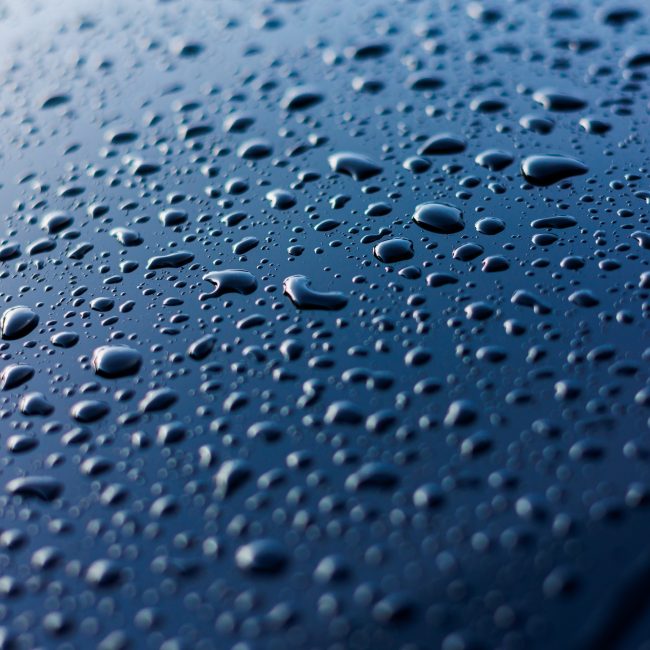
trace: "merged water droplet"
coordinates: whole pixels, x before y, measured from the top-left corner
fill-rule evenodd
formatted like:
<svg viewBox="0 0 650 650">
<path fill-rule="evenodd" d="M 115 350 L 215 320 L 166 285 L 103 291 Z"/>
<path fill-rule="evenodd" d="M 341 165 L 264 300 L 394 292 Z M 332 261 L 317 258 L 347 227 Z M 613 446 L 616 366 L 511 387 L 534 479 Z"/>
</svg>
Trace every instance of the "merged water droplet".
<svg viewBox="0 0 650 650">
<path fill-rule="evenodd" d="M 245 270 L 237 269 L 229 269 L 222 271 L 213 271 L 203 276 L 203 280 L 207 281 L 214 285 L 215 289 L 211 293 L 201 296 L 207 298 L 214 298 L 231 293 L 236 293 L 244 295 L 248 295 L 254 292 L 257 288 L 257 280 L 251 273 Z"/>
<path fill-rule="evenodd" d="M 24 306 L 15 306 L 8 309 L 3 313 L 0 319 L 0 329 L 2 334 L 2 338 L 6 340 L 14 340 L 22 338 L 28 335 L 35 329 L 39 322 L 39 317 L 35 311 L 28 307 Z"/>
<path fill-rule="evenodd" d="M 547 154 L 543 155 L 533 155 L 524 159 L 521 167 L 522 173 L 527 181 L 538 186 L 548 186 L 571 177 L 583 175 L 588 172 L 588 167 L 583 163 L 576 159 L 569 156 L 557 154 Z"/>
<path fill-rule="evenodd" d="M 462 231 L 465 226 L 462 212 L 459 208 L 443 203 L 429 202 L 418 205 L 413 215 L 413 221 L 422 228 L 431 232 L 442 234 L 453 234 Z"/>
<path fill-rule="evenodd" d="M 367 156 L 362 154 L 350 152 L 342 152 L 331 155 L 328 159 L 329 166 L 334 172 L 350 176 L 357 181 L 363 181 L 378 175 L 382 172 L 382 167 L 380 166 Z"/>
<path fill-rule="evenodd" d="M 348 300 L 342 292 L 332 291 L 324 292 L 315 290 L 310 286 L 311 282 L 306 276 L 298 275 L 294 275 L 285 279 L 283 283 L 283 288 L 285 293 L 291 300 L 295 306 L 302 309 L 340 310 L 347 305 Z"/>
<path fill-rule="evenodd" d="M 142 364 L 142 356 L 138 351 L 126 346 L 121 346 L 113 345 L 111 346 L 102 346 L 95 349 L 92 358 L 92 362 L 95 372 L 99 375 L 104 377 L 113 379 L 137 374 Z"/>
<path fill-rule="evenodd" d="M 460 136 L 450 133 L 445 132 L 431 136 L 422 144 L 418 150 L 418 154 L 422 156 L 433 155 L 449 155 L 461 153 L 466 149 L 466 143 Z"/>
<path fill-rule="evenodd" d="M 533 99 L 548 110 L 561 112 L 574 111 L 584 108 L 587 104 L 584 99 L 576 95 L 565 92 L 552 88 L 544 88 L 537 91 L 533 94 Z"/>
</svg>

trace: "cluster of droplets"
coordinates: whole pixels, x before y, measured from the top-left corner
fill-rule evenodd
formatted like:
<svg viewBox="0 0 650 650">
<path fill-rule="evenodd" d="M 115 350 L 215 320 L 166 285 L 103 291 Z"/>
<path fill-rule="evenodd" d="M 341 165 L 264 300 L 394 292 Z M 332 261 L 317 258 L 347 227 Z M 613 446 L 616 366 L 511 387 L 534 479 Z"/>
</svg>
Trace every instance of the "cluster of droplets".
<svg viewBox="0 0 650 650">
<path fill-rule="evenodd" d="M 197 648 L 377 648 L 616 647 L 637 620 L 638 576 L 650 573 L 643 535 L 643 510 L 650 502 L 647 316 L 650 296 L 647 145 L 648 13 L 641 5 L 470 2 L 334 5 L 301 1 L 131 4 L 117 0 L 116 8 L 80 18 L 76 1 L 61 9 L 59 32 L 30 3 L 28 27 L 14 15 L 19 43 L 5 71 L 4 125 L 8 148 L 2 183 L 6 223 L 0 244 L 0 416 L 4 422 L 0 543 L 0 647 Z M 615 599 L 598 599 L 616 581 Z"/>
</svg>

